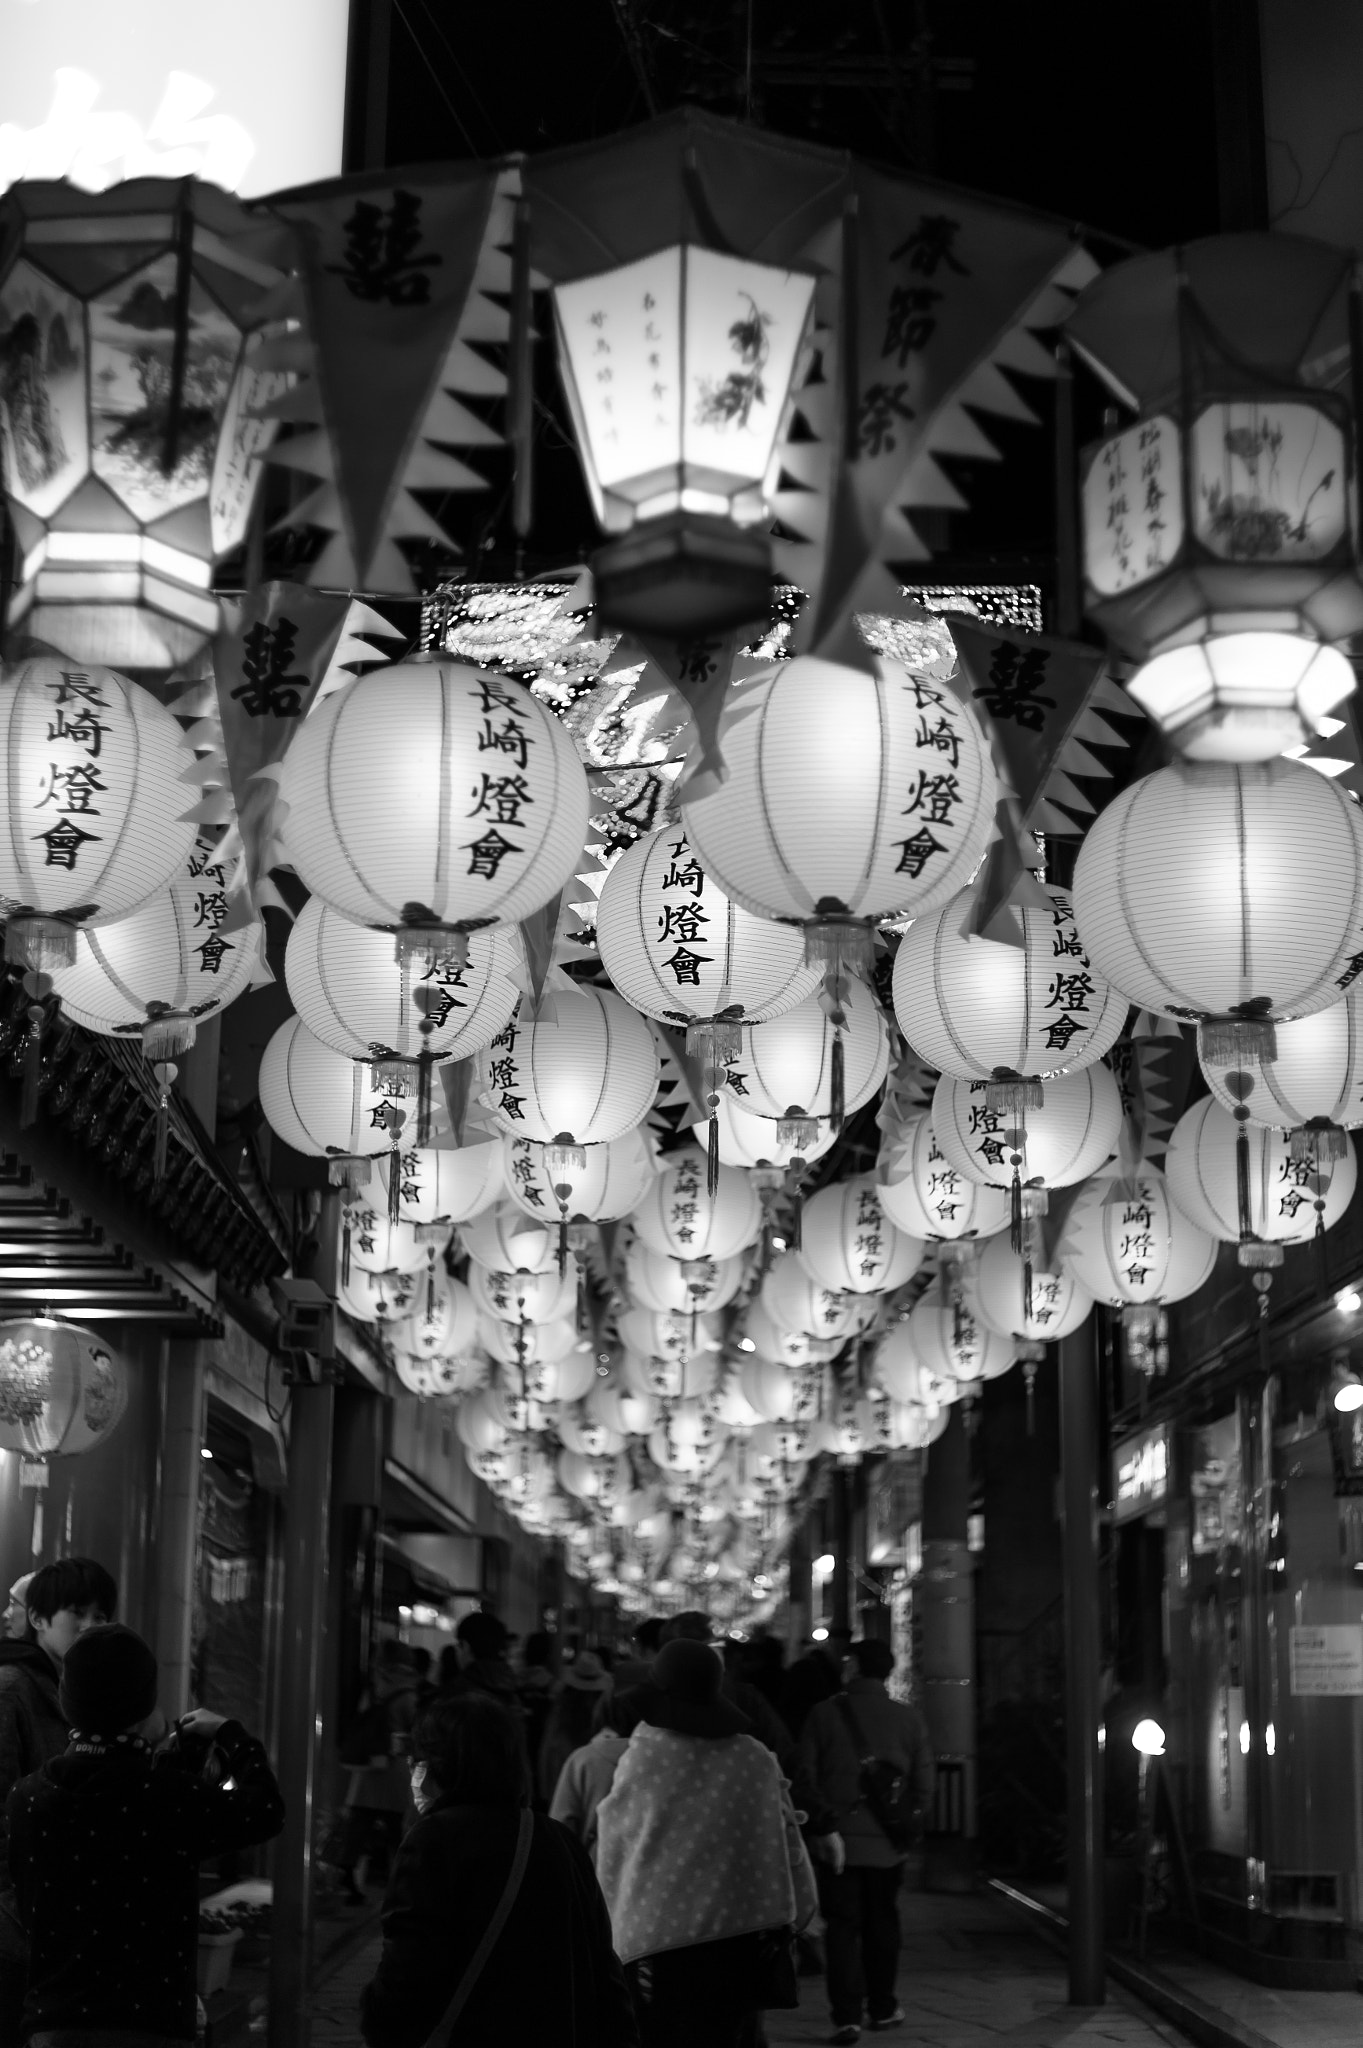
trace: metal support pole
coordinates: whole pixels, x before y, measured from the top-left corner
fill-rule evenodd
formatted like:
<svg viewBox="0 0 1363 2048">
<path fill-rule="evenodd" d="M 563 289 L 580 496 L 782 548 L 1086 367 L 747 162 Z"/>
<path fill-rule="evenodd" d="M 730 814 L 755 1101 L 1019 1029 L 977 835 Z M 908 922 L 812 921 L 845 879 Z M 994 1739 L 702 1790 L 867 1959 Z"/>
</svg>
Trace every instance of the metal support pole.
<svg viewBox="0 0 1363 2048">
<path fill-rule="evenodd" d="M 291 1395 L 282 1636 L 283 1693 L 280 1715 L 278 1775 L 286 1800 L 286 1821 L 274 1853 L 274 1918 L 269 1987 L 269 2048 L 310 2048 L 308 2003 L 312 1956 L 315 1816 L 323 1634 L 325 1618 L 334 1386 L 325 1382 L 295 1385 Z"/>
<path fill-rule="evenodd" d="M 1068 1800 L 1069 1998 L 1073 2005 L 1090 2006 L 1104 2003 L 1103 1818 L 1099 1744 L 1099 1585 L 1096 1514 L 1098 1495 L 1095 1339 L 1091 1321 L 1060 1344 L 1062 1483 L 1064 1514 L 1063 1545 L 1066 1648 Z"/>
<path fill-rule="evenodd" d="M 192 1620 L 197 1526 L 204 1426 L 205 1376 L 202 1344 L 167 1340 L 162 1351 L 165 1376 L 160 1519 L 157 1543 L 156 1649 L 160 1673 L 160 1703 L 169 1717 L 177 1718 L 189 1709 Z"/>
</svg>

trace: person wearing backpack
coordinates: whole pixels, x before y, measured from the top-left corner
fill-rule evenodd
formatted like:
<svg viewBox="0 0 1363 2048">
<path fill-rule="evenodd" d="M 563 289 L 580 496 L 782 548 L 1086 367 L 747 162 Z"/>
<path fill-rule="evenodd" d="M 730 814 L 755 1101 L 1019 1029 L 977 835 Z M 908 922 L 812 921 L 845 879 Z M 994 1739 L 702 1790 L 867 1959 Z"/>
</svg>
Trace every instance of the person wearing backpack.
<svg viewBox="0 0 1363 2048">
<path fill-rule="evenodd" d="M 826 1864 L 817 1868 L 821 1907 L 826 1923 L 827 1979 L 834 2044 L 853 2044 L 860 2039 L 864 2007 L 869 2032 L 890 2031 L 905 2020 L 895 1990 L 900 1944 L 898 1897 L 907 1852 L 918 1836 L 934 1790 L 934 1761 L 925 1721 L 918 1709 L 890 1698 L 885 1685 L 895 1666 L 890 1645 L 875 1639 L 851 1644 L 844 1690 L 813 1708 L 802 1730 L 801 1749 L 809 1774 L 835 1815 L 845 1846 L 846 1864 L 839 1874 Z"/>
</svg>

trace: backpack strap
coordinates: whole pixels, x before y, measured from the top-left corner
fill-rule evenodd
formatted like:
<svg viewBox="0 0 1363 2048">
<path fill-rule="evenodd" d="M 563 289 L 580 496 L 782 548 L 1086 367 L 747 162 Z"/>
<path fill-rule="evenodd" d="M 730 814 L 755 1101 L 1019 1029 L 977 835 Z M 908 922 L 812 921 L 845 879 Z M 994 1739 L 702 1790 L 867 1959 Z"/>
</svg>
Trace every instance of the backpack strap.
<svg viewBox="0 0 1363 2048">
<path fill-rule="evenodd" d="M 441 2020 L 428 2038 L 426 2048 L 436 2048 L 439 2040 L 448 2038 L 475 1987 L 505 1926 L 521 1887 L 530 1853 L 534 1826 L 532 1811 L 527 1807 L 521 1810 L 517 1841 L 510 1871 L 500 1898 L 479 1944 Z"/>
</svg>

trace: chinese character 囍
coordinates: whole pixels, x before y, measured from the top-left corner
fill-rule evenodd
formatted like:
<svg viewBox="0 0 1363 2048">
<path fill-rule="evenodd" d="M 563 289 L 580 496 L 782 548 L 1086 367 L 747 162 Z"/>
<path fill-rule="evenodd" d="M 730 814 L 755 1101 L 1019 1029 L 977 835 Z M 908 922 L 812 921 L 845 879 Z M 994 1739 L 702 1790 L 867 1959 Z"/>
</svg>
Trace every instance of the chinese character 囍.
<svg viewBox="0 0 1363 2048">
<path fill-rule="evenodd" d="M 1043 727 L 1045 710 L 1055 708 L 1055 700 L 1041 694 L 1050 655 L 1046 649 L 1025 649 L 1008 642 L 999 642 L 992 651 L 989 674 L 985 684 L 973 692 L 994 719 L 1009 720 L 1029 731 L 1039 731 Z"/>
<path fill-rule="evenodd" d="M 422 236 L 420 195 L 397 188 L 387 206 L 359 200 L 345 224 L 346 245 L 343 263 L 326 265 L 327 273 L 341 277 L 354 297 L 370 303 L 385 301 L 392 306 L 418 306 L 430 302 L 430 271 L 441 266 L 442 256 L 432 251 L 419 253 Z"/>
<path fill-rule="evenodd" d="M 298 629 L 292 621 L 282 617 L 273 627 L 259 621 L 243 636 L 242 671 L 245 681 L 230 692 L 232 698 L 239 701 L 249 717 L 298 718 L 309 679 L 302 673 L 289 673 L 294 658 Z"/>
</svg>

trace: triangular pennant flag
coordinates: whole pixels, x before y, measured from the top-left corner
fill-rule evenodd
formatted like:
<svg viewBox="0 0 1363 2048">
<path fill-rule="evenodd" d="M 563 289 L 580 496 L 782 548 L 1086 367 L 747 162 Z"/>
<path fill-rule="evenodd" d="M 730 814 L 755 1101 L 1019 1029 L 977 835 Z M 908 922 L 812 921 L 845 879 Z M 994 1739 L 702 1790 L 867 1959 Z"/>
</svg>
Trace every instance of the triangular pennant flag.
<svg viewBox="0 0 1363 2048">
<path fill-rule="evenodd" d="M 692 797 L 711 792 L 726 780 L 728 772 L 719 746 L 719 728 L 731 682 L 734 661 L 742 640 L 741 632 L 734 631 L 681 641 L 649 638 L 639 643 L 688 708 L 700 754 L 683 784 L 683 792 Z"/>
<path fill-rule="evenodd" d="M 1106 658 L 1102 651 L 1082 644 L 950 618 L 948 622 L 959 660 L 961 694 L 975 709 L 987 713 L 999 756 L 1016 795 L 1023 824 L 1028 824 L 1053 771 L 1103 672 Z"/>
<path fill-rule="evenodd" d="M 1023 830 L 1015 800 L 1007 794 L 1000 797 L 996 810 L 996 838 L 989 847 L 973 907 L 962 929 L 965 936 L 980 936 L 998 943 L 1021 948 L 1025 942 L 1020 919 L 1013 913 L 1022 906 L 1039 909 L 1050 915 L 1054 907 L 1035 871 L 1041 866 L 1041 855 L 1034 838 Z"/>
<path fill-rule="evenodd" d="M 307 327 L 330 460 L 323 474 L 332 476 L 353 590 L 408 593 L 413 583 L 392 540 L 391 524 L 409 458 L 442 375 L 478 266 L 497 179 L 497 167 L 477 164 L 419 171 L 409 177 L 389 172 L 332 182 L 274 202 L 274 209 L 300 231 L 308 310 Z M 404 529 L 412 526 L 419 507 L 403 506 Z"/>
<path fill-rule="evenodd" d="M 552 965 L 554 948 L 565 893 L 561 888 L 548 902 L 519 923 L 526 956 L 526 979 L 525 1002 L 520 1013 L 523 1023 L 555 1022 L 551 998 L 545 995 L 546 981 Z"/>
<path fill-rule="evenodd" d="M 240 827 L 248 887 L 259 909 L 259 886 L 269 866 L 275 791 L 273 782 L 260 774 L 280 763 L 295 730 L 310 709 L 344 628 L 349 606 L 345 597 L 328 597 L 290 582 L 269 582 L 241 599 L 222 599 L 224 625 L 214 642 L 213 657 L 225 754 Z"/>
</svg>

